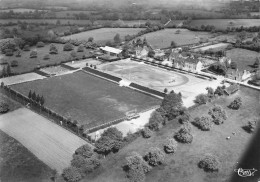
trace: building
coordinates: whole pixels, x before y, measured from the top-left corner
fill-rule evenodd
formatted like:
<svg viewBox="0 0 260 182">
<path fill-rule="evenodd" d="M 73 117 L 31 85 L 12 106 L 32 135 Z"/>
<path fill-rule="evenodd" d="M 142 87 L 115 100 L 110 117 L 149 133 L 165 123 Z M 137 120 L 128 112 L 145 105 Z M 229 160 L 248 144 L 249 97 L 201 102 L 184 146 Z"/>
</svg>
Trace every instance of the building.
<svg viewBox="0 0 260 182">
<path fill-rule="evenodd" d="M 142 57 L 147 57 L 150 50 L 151 49 L 146 46 L 140 47 L 142 46 L 138 46 L 134 48 L 136 49 L 133 51 L 135 51 L 135 55 L 138 57 L 144 58 Z"/>
<path fill-rule="evenodd" d="M 121 55 L 122 50 L 120 49 L 119 49 L 112 47 L 107 46 L 103 47 L 100 47 L 101 50 L 106 54 L 110 56 L 119 57 L 120 53 Z"/>
</svg>

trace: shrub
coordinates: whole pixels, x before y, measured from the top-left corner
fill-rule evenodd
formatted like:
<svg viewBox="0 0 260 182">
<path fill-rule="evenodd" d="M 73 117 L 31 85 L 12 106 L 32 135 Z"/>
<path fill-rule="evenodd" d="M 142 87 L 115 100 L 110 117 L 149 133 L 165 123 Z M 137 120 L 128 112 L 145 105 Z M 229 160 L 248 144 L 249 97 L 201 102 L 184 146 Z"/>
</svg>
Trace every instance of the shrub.
<svg viewBox="0 0 260 182">
<path fill-rule="evenodd" d="M 38 42 L 36 45 L 36 47 L 41 48 L 39 47 L 44 47 L 46 45 L 42 42 Z"/>
<path fill-rule="evenodd" d="M 45 54 L 47 55 L 44 55 L 43 60 L 49 60 L 50 59 L 50 55 L 49 54 Z"/>
<path fill-rule="evenodd" d="M 165 141 L 164 145 L 164 149 L 166 153 L 175 153 L 177 149 L 177 143 L 173 138 L 169 138 Z"/>
<path fill-rule="evenodd" d="M 9 110 L 9 105 L 8 104 L 4 102 L 0 102 L 0 113 L 7 113 Z"/>
<path fill-rule="evenodd" d="M 71 51 L 70 55 L 71 55 L 72 58 L 76 58 L 77 57 L 77 53 L 75 51 Z"/>
<path fill-rule="evenodd" d="M 76 148 L 75 154 L 78 155 L 83 156 L 85 158 L 91 158 L 93 155 L 94 154 L 92 148 L 87 144 L 85 145 L 84 145 L 80 147 L 77 149 Z"/>
<path fill-rule="evenodd" d="M 29 45 L 25 45 L 23 49 L 25 51 L 30 51 L 30 49 Z"/>
<path fill-rule="evenodd" d="M 255 119 L 252 119 L 254 120 L 249 121 L 247 127 L 247 129 L 249 133 L 253 133 L 255 130 L 257 126 L 257 121 L 259 120 Z"/>
<path fill-rule="evenodd" d="M 80 173 L 76 167 L 67 167 L 69 168 L 65 168 L 63 171 L 63 174 L 62 174 L 65 180 L 67 180 L 69 182 L 75 182 L 79 181 L 82 177 Z"/>
<path fill-rule="evenodd" d="M 21 51 L 19 50 L 17 51 L 15 56 L 17 57 L 21 57 Z"/>
<path fill-rule="evenodd" d="M 207 154 L 201 158 L 198 164 L 199 167 L 203 169 L 205 170 L 203 171 L 210 172 L 218 171 L 220 166 L 220 163 L 217 157 L 210 154 Z"/>
<path fill-rule="evenodd" d="M 52 54 L 58 54 L 58 50 L 56 46 L 53 44 L 50 45 L 49 53 Z"/>
<path fill-rule="evenodd" d="M 30 57 L 31 58 L 37 58 L 37 52 L 38 51 L 34 50 L 32 52 L 31 50 Z"/>
<path fill-rule="evenodd" d="M 194 124 L 195 125 L 200 129 L 204 131 L 209 131 L 211 129 L 212 125 L 211 118 L 208 116 L 202 116 L 201 118 L 197 117 L 195 118 L 193 122 Z"/>
<path fill-rule="evenodd" d="M 143 159 L 141 155 L 135 152 L 133 152 L 130 156 L 126 157 L 126 163 L 124 167 L 124 169 L 127 173 L 127 178 L 132 182 L 139 182 L 144 181 L 145 177 L 145 173 L 149 172 L 151 169 L 151 168 Z"/>
<path fill-rule="evenodd" d="M 150 129 L 156 131 L 160 129 L 164 123 L 164 119 L 159 112 L 155 111 L 154 111 L 151 116 L 149 120 L 148 127 Z"/>
<path fill-rule="evenodd" d="M 5 51 L 5 55 L 8 56 L 13 56 L 13 54 L 14 54 L 12 49 L 6 49 Z"/>
<path fill-rule="evenodd" d="M 146 153 L 144 158 L 148 163 L 149 164 L 153 166 L 156 166 L 162 164 L 164 162 L 165 156 L 164 152 L 160 149 L 156 147 L 157 148 L 153 147 L 152 148 L 151 147 L 147 153 Z"/>
<path fill-rule="evenodd" d="M 146 127 L 142 130 L 142 134 L 144 138 L 150 138 L 152 135 L 152 131 L 147 127 Z"/>
<path fill-rule="evenodd" d="M 80 44 L 77 50 L 77 52 L 84 52 L 84 45 L 81 44 L 81 46 Z"/>
<path fill-rule="evenodd" d="M 70 51 L 74 49 L 73 45 L 71 43 L 67 43 L 63 46 L 63 50 L 66 51 Z"/>
<path fill-rule="evenodd" d="M 193 136 L 191 135 L 189 127 L 185 126 L 182 126 L 179 130 L 175 135 L 176 140 L 183 143 L 191 143 L 193 140 Z"/>
<path fill-rule="evenodd" d="M 186 111 L 184 113 L 183 111 L 183 115 L 182 113 L 178 118 L 179 118 L 179 122 L 182 124 L 189 123 L 190 118 L 190 114 Z"/>
<path fill-rule="evenodd" d="M 231 102 L 229 106 L 232 110 L 233 109 L 237 110 L 241 107 L 242 103 L 242 98 L 241 97 L 237 97 L 234 99 L 235 100 Z"/>
<path fill-rule="evenodd" d="M 11 67 L 17 67 L 18 65 L 18 61 L 17 60 L 13 60 L 11 63 Z"/>
<path fill-rule="evenodd" d="M 220 96 L 224 95 L 225 86 L 219 87 L 221 86 L 218 86 L 215 91 L 214 94 Z"/>
<path fill-rule="evenodd" d="M 197 95 L 194 101 L 195 103 L 200 105 L 205 104 L 206 104 L 208 100 L 208 96 L 205 94 L 201 94 Z"/>
<path fill-rule="evenodd" d="M 230 64 L 230 67 L 233 69 L 237 69 L 237 63 L 232 61 Z"/>
<path fill-rule="evenodd" d="M 225 110 L 220 106 L 217 105 L 215 106 L 209 110 L 208 114 L 213 118 L 213 122 L 218 125 L 221 124 L 225 123 L 224 122 L 227 118 L 227 116 Z"/>
</svg>

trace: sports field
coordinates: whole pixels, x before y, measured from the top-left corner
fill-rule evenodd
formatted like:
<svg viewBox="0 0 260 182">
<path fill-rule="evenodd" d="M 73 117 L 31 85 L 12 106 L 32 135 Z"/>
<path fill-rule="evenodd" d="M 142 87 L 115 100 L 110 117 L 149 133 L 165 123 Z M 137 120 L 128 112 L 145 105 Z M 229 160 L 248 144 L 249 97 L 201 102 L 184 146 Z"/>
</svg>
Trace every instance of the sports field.
<svg viewBox="0 0 260 182">
<path fill-rule="evenodd" d="M 102 61 L 90 58 L 91 59 L 87 59 L 78 61 L 74 61 L 66 63 L 64 64 L 74 68 L 82 68 L 86 67 L 87 62 L 89 66 L 90 65 L 97 65 L 102 64 Z"/>
<path fill-rule="evenodd" d="M 83 32 L 76 34 L 75 34 L 68 36 L 62 37 L 66 40 L 72 39 L 81 40 L 88 40 L 89 37 L 93 37 L 95 42 L 100 43 L 104 43 L 108 41 L 113 41 L 114 36 L 118 33 L 123 41 L 126 35 L 132 35 L 137 33 L 142 30 L 144 29 L 140 28 L 102 28 L 100 29 L 99 29 Z"/>
<path fill-rule="evenodd" d="M 43 80 L 29 82 L 12 86 L 16 90 L 28 96 L 30 90 L 34 91 L 39 94 L 44 96 L 45 100 L 45 106 L 66 117 L 70 117 L 74 120 L 76 120 L 87 128 L 97 126 L 106 122 L 124 117 L 126 112 L 135 109 L 139 111 L 158 105 L 161 101 L 155 98 L 128 88 L 118 86 L 118 85 L 100 78 L 93 76 L 82 71 L 79 71 L 74 73 L 60 76 L 47 78 Z"/>
<path fill-rule="evenodd" d="M 62 172 L 63 168 L 68 167 L 72 158 L 73 154 L 77 148 L 87 143 L 75 135 L 55 124 L 43 117 L 25 108 L 21 108 L 19 109 L 0 116 L 0 129 L 10 136 L 17 140 L 37 157 L 46 164 L 53 169 L 55 169 L 60 173 Z"/>
<path fill-rule="evenodd" d="M 219 81 L 214 80 L 212 81 L 207 80 L 195 77 L 188 74 L 184 74 L 167 70 L 153 66 L 133 61 L 126 59 L 127 60 L 122 60 L 106 64 L 99 65 L 98 68 L 104 71 L 130 81 L 159 91 L 164 91 L 165 87 L 169 91 L 173 90 L 182 93 L 183 98 L 185 106 L 189 107 L 194 104 L 193 101 L 196 95 L 206 92 L 205 88 L 209 86 L 214 88 L 219 85 Z"/>
<path fill-rule="evenodd" d="M 5 86 L 6 85 L 9 85 L 21 83 L 31 81 L 40 79 L 44 79 L 45 77 L 36 73 L 32 72 L 33 73 L 28 73 L 20 75 L 13 76 L 9 77 L 3 78 L 0 79 L 0 83 L 3 82 Z"/>
<path fill-rule="evenodd" d="M 204 40 L 210 37 L 211 36 L 210 33 L 204 32 L 194 32 L 186 29 L 165 29 L 158 31 L 149 33 L 142 36 L 140 37 L 145 38 L 146 38 L 148 42 L 153 48 L 157 49 L 161 48 L 165 48 L 170 47 L 171 41 L 174 41 L 177 45 L 178 46 L 186 45 L 190 44 L 199 43 L 200 40 Z M 175 33 L 177 32 L 175 31 L 180 30 L 180 33 L 178 34 Z"/>
</svg>

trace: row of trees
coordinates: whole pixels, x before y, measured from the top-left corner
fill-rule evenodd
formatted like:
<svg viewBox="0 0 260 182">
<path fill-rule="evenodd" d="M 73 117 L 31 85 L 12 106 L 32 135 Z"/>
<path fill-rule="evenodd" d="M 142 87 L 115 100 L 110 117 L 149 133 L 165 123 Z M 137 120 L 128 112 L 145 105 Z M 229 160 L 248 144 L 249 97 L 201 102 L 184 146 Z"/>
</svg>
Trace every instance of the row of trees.
<svg viewBox="0 0 260 182">
<path fill-rule="evenodd" d="M 36 102 L 40 104 L 41 105 L 43 105 L 45 102 L 45 100 L 43 96 L 39 96 L 41 95 L 35 93 L 35 91 L 32 92 L 30 89 L 28 96 L 29 99 L 31 99 Z"/>
</svg>

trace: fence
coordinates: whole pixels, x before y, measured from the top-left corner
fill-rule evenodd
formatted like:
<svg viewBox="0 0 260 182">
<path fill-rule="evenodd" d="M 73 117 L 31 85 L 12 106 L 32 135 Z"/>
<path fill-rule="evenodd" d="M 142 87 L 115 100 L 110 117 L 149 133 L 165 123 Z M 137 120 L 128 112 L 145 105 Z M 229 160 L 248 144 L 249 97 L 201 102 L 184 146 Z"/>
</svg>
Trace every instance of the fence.
<svg viewBox="0 0 260 182">
<path fill-rule="evenodd" d="M 70 120 L 60 115 L 54 111 L 34 101 L 21 93 L 14 90 L 10 87 L 6 86 L 0 88 L 1 92 L 13 99 L 17 101 L 23 105 L 27 106 L 28 103 L 30 103 L 30 110 L 31 110 L 36 113 L 39 114 L 44 117 L 56 124 L 60 126 L 74 134 L 86 141 L 89 142 L 89 140 L 83 136 L 83 128 L 76 124 L 71 122 Z M 62 126 L 60 122 L 60 121 L 62 121 Z M 65 127 L 63 124 L 63 123 L 66 125 Z"/>
<path fill-rule="evenodd" d="M 147 92 L 151 94 L 156 95 L 160 97 L 165 97 L 165 93 L 155 90 L 151 89 L 147 87 L 142 86 L 135 83 L 131 83 L 129 86 L 145 92 Z"/>
</svg>

